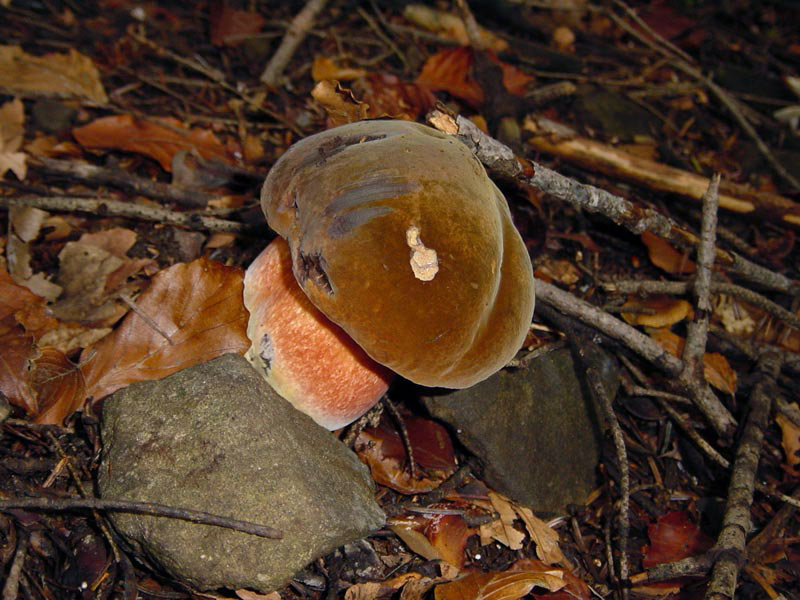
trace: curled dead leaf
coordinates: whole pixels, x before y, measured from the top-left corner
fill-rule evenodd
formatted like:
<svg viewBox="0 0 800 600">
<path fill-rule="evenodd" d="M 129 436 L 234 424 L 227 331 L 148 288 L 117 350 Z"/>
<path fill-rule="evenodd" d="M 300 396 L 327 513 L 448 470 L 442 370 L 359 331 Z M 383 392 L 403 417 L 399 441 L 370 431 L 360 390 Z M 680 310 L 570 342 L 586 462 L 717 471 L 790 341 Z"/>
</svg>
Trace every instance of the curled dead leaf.
<svg viewBox="0 0 800 600">
<path fill-rule="evenodd" d="M 368 465 L 375 481 L 404 494 L 413 494 L 431 491 L 437 487 L 454 472 L 457 466 L 452 442 L 446 429 L 434 421 L 418 417 L 409 417 L 405 419 L 410 442 L 420 475 L 413 479 L 407 466 L 407 456 L 404 444 L 396 428 L 384 418 L 378 428 L 367 428 L 360 433 L 355 443 L 355 449 L 360 459 Z"/>
<path fill-rule="evenodd" d="M 669 327 L 689 317 L 693 312 L 690 304 L 685 300 L 663 295 L 653 295 L 645 297 L 630 296 L 622 308 L 621 316 L 627 322 L 633 325 L 640 325 L 658 328 L 663 327 Z"/>
<path fill-rule="evenodd" d="M 136 304 L 138 312 L 130 312 L 114 332 L 83 352 L 81 358 L 81 369 L 85 377 L 88 395 L 97 400 L 133 382 L 159 379 L 190 366 L 211 360 L 226 353 L 244 353 L 251 344 L 246 336 L 247 313 L 243 303 L 243 272 L 203 258 L 189 263 L 177 264 L 156 274 L 149 288 L 142 293 Z"/>
</svg>

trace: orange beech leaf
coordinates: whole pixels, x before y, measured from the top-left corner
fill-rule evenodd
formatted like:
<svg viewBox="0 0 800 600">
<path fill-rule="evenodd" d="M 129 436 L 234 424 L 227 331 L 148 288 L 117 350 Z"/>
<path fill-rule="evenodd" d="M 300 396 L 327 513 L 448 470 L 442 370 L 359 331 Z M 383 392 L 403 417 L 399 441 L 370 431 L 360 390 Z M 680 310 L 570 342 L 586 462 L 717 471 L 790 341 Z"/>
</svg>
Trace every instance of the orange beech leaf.
<svg viewBox="0 0 800 600">
<path fill-rule="evenodd" d="M 701 554 L 713 546 L 713 540 L 705 534 L 689 519 L 689 515 L 683 511 L 673 511 L 659 518 L 655 524 L 649 526 L 648 533 L 651 544 L 643 548 L 644 556 L 642 563 L 643 567 L 647 569 L 665 563 L 672 562 L 696 555 Z"/>
<path fill-rule="evenodd" d="M 18 285 L 4 268 L 0 267 L 0 320 L 12 317 L 25 328 L 25 332 L 37 339 L 45 332 L 57 326 L 57 321 L 46 312 L 46 300 L 32 292 L 26 287 Z"/>
<path fill-rule="evenodd" d="M 418 573 L 406 573 L 394 577 L 386 581 L 380 582 L 368 582 L 351 585 L 346 591 L 344 596 L 345 600 L 374 600 L 378 598 L 388 598 L 397 590 L 403 588 L 411 582 L 423 580 L 434 581 L 429 578 L 424 577 Z M 405 594 L 401 597 L 405 598 Z"/>
<path fill-rule="evenodd" d="M 718 353 L 706 353 L 703 360 L 705 378 L 710 385 L 726 393 L 735 394 L 737 387 L 737 375 L 723 355 Z M 685 339 L 666 329 L 650 329 L 647 333 L 670 353 L 678 357 L 682 355 Z"/>
<path fill-rule="evenodd" d="M 256 12 L 238 10 L 231 7 L 225 1 L 216 1 L 211 3 L 209 16 L 210 26 L 210 41 L 215 46 L 234 46 L 245 39 L 259 32 L 266 21 L 262 15 Z"/>
<path fill-rule="evenodd" d="M 356 440 L 355 447 L 360 459 L 368 465 L 376 482 L 391 488 L 404 494 L 413 494 L 431 491 L 437 487 L 455 471 L 456 467 L 455 457 L 451 439 L 446 429 L 433 421 L 423 418 L 406 416 L 405 421 L 416 464 L 424 473 L 412 480 L 407 464 L 407 454 L 399 434 L 394 426 L 384 418 L 378 428 L 369 428 L 362 431 Z"/>
<path fill-rule="evenodd" d="M 34 362 L 32 373 L 32 384 L 36 391 L 38 402 L 37 412 L 34 419 L 35 423 L 60 425 L 69 416 L 82 407 L 86 397 L 84 379 L 80 369 L 68 359 L 64 353 L 54 348 L 43 348 L 39 357 Z"/>
<path fill-rule="evenodd" d="M 470 71 L 475 59 L 473 51 L 466 47 L 444 49 L 428 58 L 416 80 L 419 85 L 427 87 L 432 90 L 445 91 L 475 106 L 481 105 L 485 98 L 484 92 L 472 77 Z M 503 75 L 503 85 L 509 93 L 519 96 L 523 95 L 528 85 L 534 79 L 516 68 L 499 60 L 493 53 L 487 53 L 489 59 L 501 67 Z"/>
<path fill-rule="evenodd" d="M 33 337 L 25 333 L 24 329 L 16 322 L 13 315 L 0 319 L 0 366 L 0 393 L 5 396 L 12 405 L 22 408 L 30 414 L 35 413 L 37 409 L 36 396 L 30 381 L 30 361 L 35 358 L 36 354 Z"/>
<path fill-rule="evenodd" d="M 204 158 L 217 160 L 227 163 L 231 162 L 229 154 L 212 131 L 198 128 L 190 129 L 176 119 L 169 117 L 150 120 L 139 119 L 127 114 L 104 117 L 73 130 L 74 137 L 83 147 L 92 148 L 114 149 L 143 154 L 158 161 L 164 170 L 171 172 L 173 157 L 180 151 L 195 151 Z"/>
<path fill-rule="evenodd" d="M 366 119 L 368 116 L 369 106 L 355 98 L 351 90 L 343 87 L 336 80 L 324 80 L 316 84 L 310 93 L 315 101 L 320 104 L 327 114 L 332 126 L 338 126 Z"/>
<path fill-rule="evenodd" d="M 687 301 L 664 295 L 654 295 L 646 297 L 630 296 L 622 307 L 621 317 L 627 322 L 633 325 L 640 325 L 658 328 L 671 326 L 689 317 L 693 312 L 691 306 Z M 627 312 L 631 310 L 641 310 L 643 309 L 649 312 Z"/>
<path fill-rule="evenodd" d="M 648 249 L 650 258 L 653 264 L 670 274 L 677 275 L 694 273 L 696 269 L 695 263 L 689 259 L 687 255 L 678 251 L 670 244 L 659 237 L 649 232 L 645 232 L 640 235 L 642 241 Z"/>
<path fill-rule="evenodd" d="M 366 69 L 358 68 L 343 67 L 330 58 L 319 55 L 314 58 L 311 71 L 312 79 L 316 82 L 324 80 L 329 80 L 348 81 L 362 77 L 364 77 L 367 73 Z"/>
<path fill-rule="evenodd" d="M 515 600 L 526 595 L 535 587 L 541 587 L 551 591 L 557 591 L 565 586 L 563 569 L 549 567 L 537 561 L 530 560 L 522 565 L 516 571 L 514 567 L 504 572 L 496 573 L 488 573 L 473 571 L 463 577 L 452 582 L 440 585 L 435 588 L 435 600 Z"/>
<path fill-rule="evenodd" d="M 394 518 L 389 521 L 388 525 L 406 544 L 413 551 L 429 560 L 442 560 L 459 569 L 463 567 L 466 558 L 464 552 L 468 538 L 477 532 L 469 527 L 460 515 L 438 514 L 414 514 Z M 446 504 L 435 504 L 428 507 L 433 509 L 450 507 Z"/>
<path fill-rule="evenodd" d="M 403 81 L 395 75 L 384 73 L 373 73 L 354 82 L 354 89 L 363 101 L 369 105 L 369 118 L 376 118 L 387 117 L 409 120 L 416 120 L 421 114 L 430 110 L 436 102 L 436 98 L 430 89 L 420 85 Z"/>
<path fill-rule="evenodd" d="M 18 46 L 0 45 L 0 87 L 4 88 L 5 93 L 18 94 L 23 96 L 31 94 L 43 94 L 51 96 L 84 98 L 101 105 L 108 104 L 108 99 L 101 82 L 99 72 L 91 59 L 71 48 L 66 54 L 52 53 L 41 56 L 35 56 L 27 53 Z"/>
<path fill-rule="evenodd" d="M 790 475 L 794 477 L 800 476 L 800 471 L 796 468 L 800 463 L 800 428 L 796 425 L 788 418 L 781 413 L 776 414 L 776 421 L 782 432 L 782 446 L 786 456 L 786 468 Z M 793 407 L 797 408 L 796 402 Z"/>
<path fill-rule="evenodd" d="M 243 272 L 203 258 L 189 263 L 177 264 L 156 274 L 149 288 L 141 294 L 136 304 L 138 312 L 130 312 L 114 332 L 83 352 L 81 362 L 88 395 L 98 400 L 133 382 L 160 379 L 185 368 L 208 361 L 227 353 L 244 353 L 251 344 L 245 335 L 248 315 L 243 303 Z"/>
</svg>

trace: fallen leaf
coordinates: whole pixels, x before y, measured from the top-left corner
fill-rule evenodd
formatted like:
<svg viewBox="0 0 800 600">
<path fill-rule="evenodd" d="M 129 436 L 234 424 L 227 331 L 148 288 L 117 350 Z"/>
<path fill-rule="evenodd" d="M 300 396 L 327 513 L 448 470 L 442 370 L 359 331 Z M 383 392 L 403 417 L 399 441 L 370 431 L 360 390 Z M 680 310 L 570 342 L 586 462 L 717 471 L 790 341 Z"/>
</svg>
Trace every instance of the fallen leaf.
<svg viewBox="0 0 800 600">
<path fill-rule="evenodd" d="M 591 590 L 586 582 L 576 576 L 569 570 L 564 569 L 562 571 L 565 584 L 562 588 L 554 592 L 547 592 L 542 594 L 532 593 L 533 597 L 537 600 L 593 600 L 594 597 Z M 521 559 L 511 568 L 515 568 L 520 564 L 534 559 Z"/>
<path fill-rule="evenodd" d="M 16 283 L 5 269 L 0 268 L 0 320 L 11 317 L 17 323 L 23 326 L 25 332 L 37 339 L 57 326 L 57 321 L 46 312 L 46 299 L 32 292 L 27 288 Z"/>
<path fill-rule="evenodd" d="M 74 97 L 86 99 L 101 105 L 108 104 L 108 99 L 100 79 L 99 73 L 91 59 L 73 49 L 64 54 L 52 53 L 40 57 L 31 55 L 25 52 L 18 46 L 0 46 L 0 86 L 22 96 L 30 95 L 37 96 Z"/>
<path fill-rule="evenodd" d="M 737 387 L 737 375 L 723 355 L 718 353 L 706 353 L 703 360 L 705 378 L 710 385 L 726 393 L 735 394 Z M 678 357 L 682 356 L 685 340 L 681 337 L 667 329 L 647 329 L 648 334 L 671 354 Z"/>
<path fill-rule="evenodd" d="M 49 281 L 43 273 L 34 273 L 30 265 L 31 259 L 31 253 L 29 242 L 36 238 L 43 222 L 48 215 L 45 211 L 25 206 L 12 206 L 9 210 L 10 231 L 7 239 L 6 252 L 8 270 L 14 281 L 30 290 L 37 295 L 52 301 L 60 295 L 62 290 L 59 286 Z"/>
<path fill-rule="evenodd" d="M 233 9 L 226 1 L 216 1 L 211 3 L 209 16 L 210 26 L 210 41 L 215 46 L 234 46 L 258 33 L 266 22 L 265 18 L 260 13 Z"/>
<path fill-rule="evenodd" d="M 535 272 L 535 276 L 549 281 L 556 281 L 564 285 L 571 285 L 579 281 L 582 275 L 576 266 L 571 261 L 560 259 L 545 258 L 542 262 L 538 264 Z"/>
<path fill-rule="evenodd" d="M 643 548 L 644 556 L 642 562 L 643 567 L 647 569 L 662 564 L 701 554 L 713 546 L 713 540 L 705 534 L 689 519 L 689 515 L 684 511 L 673 511 L 658 518 L 657 522 L 648 527 L 648 535 L 650 539 L 650 545 Z"/>
<path fill-rule="evenodd" d="M 465 552 L 466 544 L 469 537 L 475 534 L 475 530 L 467 526 L 465 520 L 459 515 L 441 514 L 413 514 L 394 518 L 389 521 L 388 525 L 407 545 L 411 550 L 429 560 L 442 560 L 459 569 L 463 568 L 466 559 Z M 447 504 L 435 504 L 428 507 L 432 509 L 447 508 Z"/>
<path fill-rule="evenodd" d="M 0 106 L 0 178 L 4 177 L 7 171 L 11 170 L 20 181 L 25 179 L 27 172 L 26 153 L 18 151 L 22 145 L 24 130 L 24 105 L 20 99 L 16 98 Z"/>
<path fill-rule="evenodd" d="M 796 468 L 800 463 L 800 428 L 796 425 L 788 418 L 781 413 L 776 414 L 776 421 L 782 432 L 782 445 L 786 458 L 788 470 L 789 474 L 794 477 L 800 476 L 800 471 Z M 797 409 L 797 403 L 793 404 Z"/>
<path fill-rule="evenodd" d="M 433 90 L 445 91 L 475 106 L 479 106 L 484 102 L 485 96 L 484 92 L 470 74 L 470 70 L 475 60 L 475 55 L 470 48 L 461 47 L 443 50 L 429 57 L 424 64 L 420 73 L 415 83 Z M 516 68 L 501 61 L 491 53 L 487 53 L 488 58 L 501 68 L 504 86 L 509 93 L 519 96 L 524 94 L 528 85 L 533 79 Z"/>
<path fill-rule="evenodd" d="M 551 591 L 557 591 L 565 585 L 562 569 L 555 569 L 542 565 L 541 567 L 530 564 L 526 567 L 516 571 L 512 569 L 499 573 L 487 573 L 476 571 L 471 572 L 463 577 L 452 582 L 439 585 L 435 588 L 435 600 L 515 600 L 526 595 L 535 587 L 541 587 Z"/>
<path fill-rule="evenodd" d="M 669 296 L 659 294 L 645 297 L 630 296 L 622 307 L 621 317 L 629 324 L 647 326 L 656 328 L 669 327 L 689 317 L 693 312 L 691 306 L 687 301 Z"/>
<path fill-rule="evenodd" d="M 311 71 L 312 79 L 316 82 L 327 80 L 350 81 L 367 75 L 366 69 L 343 67 L 336 63 L 333 59 L 318 54 L 314 59 Z"/>
<path fill-rule="evenodd" d="M 33 421 L 40 424 L 53 424 L 60 425 L 69 416 L 82 407 L 86 397 L 83 375 L 77 365 L 71 362 L 63 352 L 54 348 L 44 348 L 34 362 L 31 377 L 32 385 L 35 390 L 37 399 L 37 409 Z"/>
<path fill-rule="evenodd" d="M 487 544 L 493 539 L 503 544 L 512 550 L 518 550 L 522 548 L 522 543 L 525 537 L 523 532 L 514 527 L 514 523 L 518 517 L 513 505 L 507 498 L 493 491 L 489 491 L 488 495 L 491 505 L 498 514 L 500 518 L 490 523 L 482 525 L 480 528 L 481 542 L 483 546 Z"/>
<path fill-rule="evenodd" d="M 357 100 L 351 91 L 341 86 L 338 81 L 324 80 L 316 84 L 310 93 L 315 101 L 320 104 L 327 114 L 332 126 L 342 125 L 366 119 L 369 113 L 369 106 Z"/>
<path fill-rule="evenodd" d="M 211 360 L 226 353 L 244 354 L 250 344 L 246 336 L 247 314 L 243 302 L 243 274 L 241 270 L 202 258 L 189 263 L 177 264 L 156 274 L 149 288 L 142 293 L 136 304 L 139 312 L 130 312 L 115 331 L 82 353 L 81 362 L 89 397 L 98 400 L 133 382 L 159 379 L 190 366 Z"/>
<path fill-rule="evenodd" d="M 30 380 L 30 363 L 37 356 L 33 337 L 25 332 L 22 326 L 17 323 L 13 316 L 8 316 L 0 320 L 0 346 L 3 350 L 0 354 L 0 392 L 12 405 L 22 408 L 31 415 L 37 411 L 36 396 Z"/>
<path fill-rule="evenodd" d="M 392 578 L 383 582 L 369 582 L 352 585 L 345 592 L 345 600 L 375 600 L 379 598 L 387 598 L 393 595 L 395 591 L 402 588 L 411 581 L 423 579 L 423 576 L 417 573 L 407 573 Z"/>
<path fill-rule="evenodd" d="M 415 460 L 419 473 L 417 479 L 412 479 L 407 463 L 408 458 L 405 447 L 397 430 L 387 419 L 383 419 L 378 427 L 364 429 L 355 441 L 355 449 L 360 459 L 368 465 L 376 482 L 405 494 L 413 494 L 431 491 L 437 487 L 454 472 L 457 466 L 451 439 L 446 429 L 433 421 L 419 417 L 408 416 L 404 418 Z"/>
<path fill-rule="evenodd" d="M 372 73 L 355 81 L 353 87 L 360 97 L 369 107 L 368 113 L 370 118 L 392 117 L 396 119 L 415 120 L 423 113 L 427 112 L 436 104 L 436 98 L 430 90 L 414 83 L 405 82 L 393 74 L 385 73 Z"/>
<path fill-rule="evenodd" d="M 549 565 L 558 564 L 570 567 L 571 564 L 561 551 L 559 544 L 559 537 L 557 532 L 546 524 L 547 523 L 535 516 L 531 510 L 515 503 L 514 502 L 513 506 L 522 519 L 529 534 L 536 545 L 536 553 L 540 560 Z"/>
<path fill-rule="evenodd" d="M 165 171 L 171 172 L 173 159 L 179 151 L 195 152 L 205 159 L 214 159 L 228 164 L 232 162 L 228 152 L 211 130 L 195 128 L 190 129 L 176 119 L 169 117 L 154 119 L 138 119 L 130 114 L 101 117 L 86 125 L 73 130 L 73 136 L 83 147 L 92 148 L 114 149 L 142 154 L 158 161 Z"/>
<path fill-rule="evenodd" d="M 686 254 L 680 252 L 667 242 L 661 238 L 649 232 L 645 232 L 641 234 L 641 240 L 648 249 L 650 258 L 654 265 L 671 274 L 675 275 L 690 274 L 695 272 L 696 266 L 694 262 L 690 260 Z"/>
</svg>

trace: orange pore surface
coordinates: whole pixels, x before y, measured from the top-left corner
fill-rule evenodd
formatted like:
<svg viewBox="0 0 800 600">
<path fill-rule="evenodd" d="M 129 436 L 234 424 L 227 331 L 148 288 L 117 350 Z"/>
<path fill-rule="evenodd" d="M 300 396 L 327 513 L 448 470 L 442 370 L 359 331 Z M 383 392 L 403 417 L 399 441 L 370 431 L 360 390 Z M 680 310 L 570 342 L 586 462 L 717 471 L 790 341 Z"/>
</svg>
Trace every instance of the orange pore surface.
<svg viewBox="0 0 800 600">
<path fill-rule="evenodd" d="M 250 312 L 248 335 L 253 344 L 252 352 L 261 356 L 267 363 L 265 378 L 279 394 L 322 426 L 332 430 L 348 424 L 362 415 L 377 402 L 387 389 L 393 373 L 370 358 L 343 330 L 328 319 L 310 302 L 296 282 L 291 267 L 291 257 L 287 242 L 277 237 L 252 263 L 245 276 L 245 304 Z"/>
</svg>

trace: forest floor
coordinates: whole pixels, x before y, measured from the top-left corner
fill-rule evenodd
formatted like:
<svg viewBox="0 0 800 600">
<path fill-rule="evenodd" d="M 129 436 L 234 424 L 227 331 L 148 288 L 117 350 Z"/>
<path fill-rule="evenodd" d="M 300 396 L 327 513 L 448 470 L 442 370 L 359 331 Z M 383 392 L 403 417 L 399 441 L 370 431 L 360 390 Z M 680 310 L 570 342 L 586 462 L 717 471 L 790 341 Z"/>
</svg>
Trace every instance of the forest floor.
<svg viewBox="0 0 800 600">
<path fill-rule="evenodd" d="M 621 363 L 621 384 L 617 398 L 604 398 L 606 435 L 596 488 L 584 502 L 550 522 L 489 492 L 474 472 L 460 447 L 432 493 L 403 484 L 402 472 L 377 486 L 382 505 L 437 505 L 439 515 L 417 513 L 374 534 L 356 555 L 340 551 L 319 559 L 284 589 L 264 597 L 242 589 L 229 594 L 243 598 L 506 598 L 800 598 L 800 406 L 800 253 L 795 244 L 800 212 L 800 8 L 791 2 L 614 2 L 489 0 L 415 5 L 391 1 L 227 2 L 0 2 L 0 354 L 0 569 L 4 600 L 86 597 L 206 598 L 123 552 L 103 513 L 56 503 L 95 495 L 103 398 L 131 382 L 162 377 L 232 349 L 244 353 L 247 314 L 240 300 L 189 321 L 179 305 L 153 305 L 154 290 L 172 286 L 210 297 L 222 286 L 241 285 L 242 274 L 271 237 L 258 203 L 261 184 L 273 163 L 297 140 L 339 124 L 386 117 L 428 123 L 467 142 L 505 193 L 516 225 L 530 252 L 537 281 L 537 308 L 525 352 L 538 352 L 554 343 L 570 344 L 592 374 L 591 350 L 597 343 Z M 152 334 L 176 325 L 202 341 L 202 352 Z M 407 469 L 404 450 L 397 456 L 372 457 L 386 471 Z M 401 436 L 388 418 L 366 434 L 397 441 Z M 136 334 L 121 328 L 133 316 L 155 320 Z M 405 417 L 437 427 L 412 404 Z M 363 570 L 364 552 L 376 564 Z"/>
</svg>

